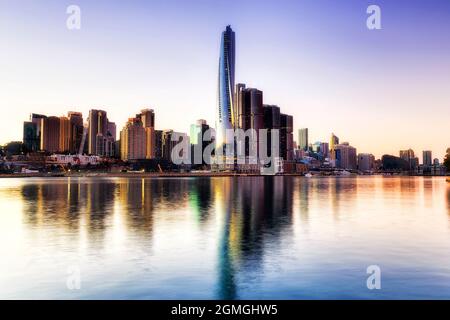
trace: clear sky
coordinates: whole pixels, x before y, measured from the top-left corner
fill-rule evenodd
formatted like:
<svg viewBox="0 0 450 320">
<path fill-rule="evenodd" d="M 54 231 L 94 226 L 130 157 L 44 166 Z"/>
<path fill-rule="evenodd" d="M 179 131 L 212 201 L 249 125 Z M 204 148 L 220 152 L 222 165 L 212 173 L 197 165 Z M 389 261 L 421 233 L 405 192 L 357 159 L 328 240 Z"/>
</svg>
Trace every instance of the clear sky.
<svg viewBox="0 0 450 320">
<path fill-rule="evenodd" d="M 294 115 L 295 141 L 298 128 L 309 127 L 311 143 L 319 140 L 328 142 L 331 132 L 355 146 L 359 152 L 372 152 L 378 157 L 385 153 L 398 155 L 398 150 L 411 147 L 421 156 L 422 150 L 431 150 L 441 161 L 450 142 L 450 1 L 382 0 L 272 0 L 150 0 L 146 1 L 24 0 L 0 0 L 0 128 L 0 143 L 22 139 L 22 123 L 32 112 L 63 116 L 68 110 L 82 111 L 86 117 L 90 108 L 104 108 L 120 130 L 127 119 L 144 107 L 155 108 L 157 129 L 171 128 L 188 133 L 190 124 L 201 117 L 214 126 L 216 103 L 218 58 L 221 32 L 229 23 L 236 33 L 237 49 L 236 80 L 263 91 L 265 103 L 278 104 L 284 112 Z M 368 4 L 379 4 L 382 14 L 382 30 L 368 30 L 366 26 Z M 81 9 L 81 30 L 71 31 L 66 28 L 66 7 L 76 3 Z"/>
</svg>

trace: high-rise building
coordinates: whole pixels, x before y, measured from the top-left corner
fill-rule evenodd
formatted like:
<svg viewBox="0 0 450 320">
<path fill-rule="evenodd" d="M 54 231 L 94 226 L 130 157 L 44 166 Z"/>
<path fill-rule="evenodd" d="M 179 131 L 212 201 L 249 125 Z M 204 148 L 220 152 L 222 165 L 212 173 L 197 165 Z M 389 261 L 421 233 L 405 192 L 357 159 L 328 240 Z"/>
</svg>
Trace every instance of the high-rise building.
<svg viewBox="0 0 450 320">
<path fill-rule="evenodd" d="M 423 151 L 423 165 L 426 166 L 431 166 L 432 164 L 432 151 Z"/>
<path fill-rule="evenodd" d="M 37 124 L 31 121 L 25 121 L 23 125 L 23 143 L 25 147 L 28 152 L 35 152 L 39 150 L 39 139 L 37 131 Z"/>
<path fill-rule="evenodd" d="M 350 146 L 348 142 L 345 142 L 341 144 L 334 145 L 335 158 L 337 167 L 343 169 L 357 169 L 357 155 L 356 148 Z"/>
<path fill-rule="evenodd" d="M 146 132 L 146 157 L 147 159 L 151 159 L 155 158 L 155 114 L 153 109 L 143 109 L 139 115 L 136 116 L 140 118 L 144 128 Z"/>
<path fill-rule="evenodd" d="M 163 131 L 161 130 L 155 130 L 155 135 L 154 154 L 156 159 L 162 159 L 163 157 Z"/>
<path fill-rule="evenodd" d="M 146 137 L 145 130 L 142 124 L 141 119 L 137 118 L 130 118 L 122 130 L 120 134 L 120 147 L 121 159 L 125 161 L 145 159 L 146 155 Z"/>
<path fill-rule="evenodd" d="M 330 159 L 332 160 L 336 160 L 335 147 L 335 146 L 339 144 L 339 138 L 333 133 L 331 134 L 330 145 Z"/>
<path fill-rule="evenodd" d="M 235 75 L 235 35 L 230 26 L 227 26 L 225 31 L 222 33 L 220 50 L 218 84 L 218 102 L 216 118 L 216 148 L 220 148 L 228 144 L 232 144 L 234 141 L 228 141 L 226 134 L 226 130 L 233 129 L 235 116 L 234 97 Z"/>
<path fill-rule="evenodd" d="M 209 145 L 210 141 L 204 141 L 204 136 L 207 130 L 211 129 L 205 120 L 201 119 L 196 121 L 196 123 L 191 125 L 190 129 L 190 133 L 191 153 L 191 164 L 206 164 L 203 154 L 205 148 Z"/>
<path fill-rule="evenodd" d="M 183 133 L 175 132 L 174 131 L 169 129 L 170 130 L 163 130 L 162 137 L 162 158 L 168 161 L 169 161 L 173 162 L 172 155 L 173 148 L 183 139 L 188 139 L 187 134 Z M 189 155 L 184 153 L 183 154 L 179 154 L 177 155 L 181 160 L 181 158 L 185 159 Z M 174 136 L 179 136 L 178 140 L 175 140 Z M 182 150 L 188 152 L 188 150 Z"/>
<path fill-rule="evenodd" d="M 60 117 L 60 124 L 59 143 L 59 147 L 58 151 L 61 153 L 67 153 L 70 151 L 71 133 L 71 126 L 69 118 L 65 117 Z"/>
<path fill-rule="evenodd" d="M 303 128 L 298 130 L 298 149 L 305 150 L 305 152 L 308 148 L 308 128 Z"/>
<path fill-rule="evenodd" d="M 371 154 L 364 153 L 360 153 L 359 155 L 358 153 L 358 169 L 361 171 L 366 172 L 374 170 L 375 159 L 373 155 Z"/>
<path fill-rule="evenodd" d="M 34 114 L 33 112 L 30 117 L 30 121 L 36 125 L 36 133 L 38 144 L 38 150 L 41 150 L 41 138 L 42 132 L 41 127 L 42 123 L 42 119 L 47 118 L 47 116 L 39 114 Z"/>
<path fill-rule="evenodd" d="M 417 156 L 416 158 L 414 152 L 412 149 L 408 149 L 406 150 L 400 150 L 399 154 L 402 159 L 408 162 L 410 171 L 411 170 L 415 170 L 418 167 L 419 163 Z"/>
<path fill-rule="evenodd" d="M 267 154 L 269 157 L 272 156 L 272 130 L 280 130 L 280 109 L 278 106 L 272 105 L 263 105 L 264 117 L 264 128 L 268 130 L 267 139 Z M 279 147 L 279 139 L 278 141 L 278 149 Z M 282 157 L 281 153 L 278 157 Z"/>
<path fill-rule="evenodd" d="M 329 144 L 325 142 L 322 142 L 320 145 L 320 152 L 325 160 L 326 157 L 327 158 L 329 158 Z"/>
<path fill-rule="evenodd" d="M 60 138 L 60 118 L 52 116 L 50 117 L 40 118 L 41 122 L 40 126 L 41 134 L 40 149 L 47 152 L 52 153 L 56 153 L 59 151 L 60 143 L 59 136 Z"/>
<path fill-rule="evenodd" d="M 258 155 L 259 144 L 258 146 L 259 136 L 259 130 L 264 128 L 263 92 L 253 88 L 246 88 L 244 84 L 238 84 L 236 87 L 236 99 L 237 121 L 237 125 L 236 127 L 245 131 L 251 129 L 255 130 L 251 133 L 257 135 L 250 138 L 254 145 L 252 146 Z M 244 147 L 245 156 L 250 156 L 250 140 L 245 138 Z"/>
<path fill-rule="evenodd" d="M 89 138 L 88 149 L 88 153 L 92 155 L 104 155 L 105 151 L 105 140 L 107 136 L 108 124 L 108 120 L 106 111 L 93 109 L 89 111 L 88 126 L 88 134 Z"/>
<path fill-rule="evenodd" d="M 280 155 L 284 160 L 288 161 L 292 161 L 294 157 L 293 150 L 294 150 L 293 145 L 293 116 L 284 114 L 280 114 Z"/>
<path fill-rule="evenodd" d="M 83 123 L 83 118 L 82 114 L 83 113 L 70 111 L 69 113 L 68 111 L 68 116 L 70 123 L 71 130 L 70 137 L 70 145 L 69 149 L 70 153 L 75 154 L 79 153 L 80 152 L 80 148 L 83 137 L 84 126 Z M 83 151 L 82 149 L 81 152 Z"/>
</svg>

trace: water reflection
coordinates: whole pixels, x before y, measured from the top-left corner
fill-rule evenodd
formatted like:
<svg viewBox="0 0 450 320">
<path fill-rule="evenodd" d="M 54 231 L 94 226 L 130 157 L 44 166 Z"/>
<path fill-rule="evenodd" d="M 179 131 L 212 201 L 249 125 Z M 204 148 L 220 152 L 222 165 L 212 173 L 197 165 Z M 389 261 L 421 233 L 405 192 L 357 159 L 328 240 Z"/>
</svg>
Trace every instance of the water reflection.
<svg viewBox="0 0 450 320">
<path fill-rule="evenodd" d="M 280 289 L 301 286 L 300 270 L 311 270 L 314 257 L 335 261 L 354 259 L 362 263 L 366 257 L 362 247 L 378 252 L 380 246 L 396 243 L 396 253 L 410 250 L 415 234 L 430 234 L 427 245 L 413 249 L 425 257 L 431 251 L 434 235 L 437 243 L 449 238 L 449 234 L 435 226 L 442 226 L 439 213 L 446 211 L 447 221 L 450 214 L 450 188 L 440 180 L 408 178 L 337 178 L 309 179 L 290 177 L 205 178 L 159 179 L 128 178 L 31 180 L 16 184 L 20 197 L 22 220 L 20 227 L 34 245 L 32 255 L 41 258 L 56 254 L 48 261 L 61 264 L 57 257 L 61 251 L 89 259 L 89 266 L 103 263 L 119 272 L 130 273 L 129 285 L 136 285 L 135 296 L 234 299 L 260 296 L 248 294 L 260 283 L 267 281 L 267 266 L 272 270 L 282 270 L 283 263 L 297 271 L 287 277 L 293 283 L 279 283 Z M 316 272 L 334 272 L 330 263 L 322 267 L 321 261 L 315 268 Z M 194 280 L 201 293 L 188 295 Z M 423 216 L 425 208 L 433 210 L 434 215 Z M 409 208 L 407 221 L 400 214 Z M 60 289 L 54 287 L 54 293 L 57 297 Z M 7 192 L 4 186 L 0 186 L 0 192 Z M 348 279 L 349 275 L 335 275 Z M 96 268 L 88 270 L 95 274 Z M 417 222 L 408 225 L 414 218 Z M 122 286 L 113 290 L 123 290 Z"/>
</svg>

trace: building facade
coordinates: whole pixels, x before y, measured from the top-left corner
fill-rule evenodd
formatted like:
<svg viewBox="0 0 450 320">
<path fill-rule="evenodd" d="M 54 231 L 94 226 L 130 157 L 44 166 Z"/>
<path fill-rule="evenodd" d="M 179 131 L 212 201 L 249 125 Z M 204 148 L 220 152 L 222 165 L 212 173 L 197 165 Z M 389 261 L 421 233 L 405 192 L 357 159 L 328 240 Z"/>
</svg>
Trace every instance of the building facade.
<svg viewBox="0 0 450 320">
<path fill-rule="evenodd" d="M 304 150 L 307 151 L 308 149 L 309 143 L 308 138 L 308 128 L 303 128 L 298 130 L 298 149 Z"/>
<path fill-rule="evenodd" d="M 140 118 L 130 118 L 124 127 L 120 134 L 120 148 L 121 158 L 123 161 L 138 160 L 145 159 L 146 155 L 146 133 Z"/>
<path fill-rule="evenodd" d="M 218 102 L 216 118 L 216 149 L 233 143 L 226 135 L 226 131 L 234 128 L 234 118 L 236 120 L 234 103 L 235 69 L 235 35 L 230 26 L 227 26 L 225 31 L 222 33 L 220 51 L 218 77 Z"/>
</svg>

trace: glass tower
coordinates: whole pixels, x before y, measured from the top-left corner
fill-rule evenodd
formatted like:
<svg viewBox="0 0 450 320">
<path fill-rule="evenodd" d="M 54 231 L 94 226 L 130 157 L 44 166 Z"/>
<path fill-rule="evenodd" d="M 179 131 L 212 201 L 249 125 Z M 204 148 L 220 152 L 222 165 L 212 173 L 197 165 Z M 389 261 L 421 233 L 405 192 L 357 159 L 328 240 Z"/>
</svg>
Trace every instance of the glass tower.
<svg viewBox="0 0 450 320">
<path fill-rule="evenodd" d="M 228 141 L 226 134 L 226 129 L 233 129 L 235 116 L 234 103 L 233 103 L 235 80 L 235 35 L 230 26 L 227 26 L 225 31 L 222 33 L 219 62 L 218 83 L 218 106 L 216 118 L 216 147 L 220 147 L 228 144 L 232 144 L 234 141 Z"/>
</svg>

